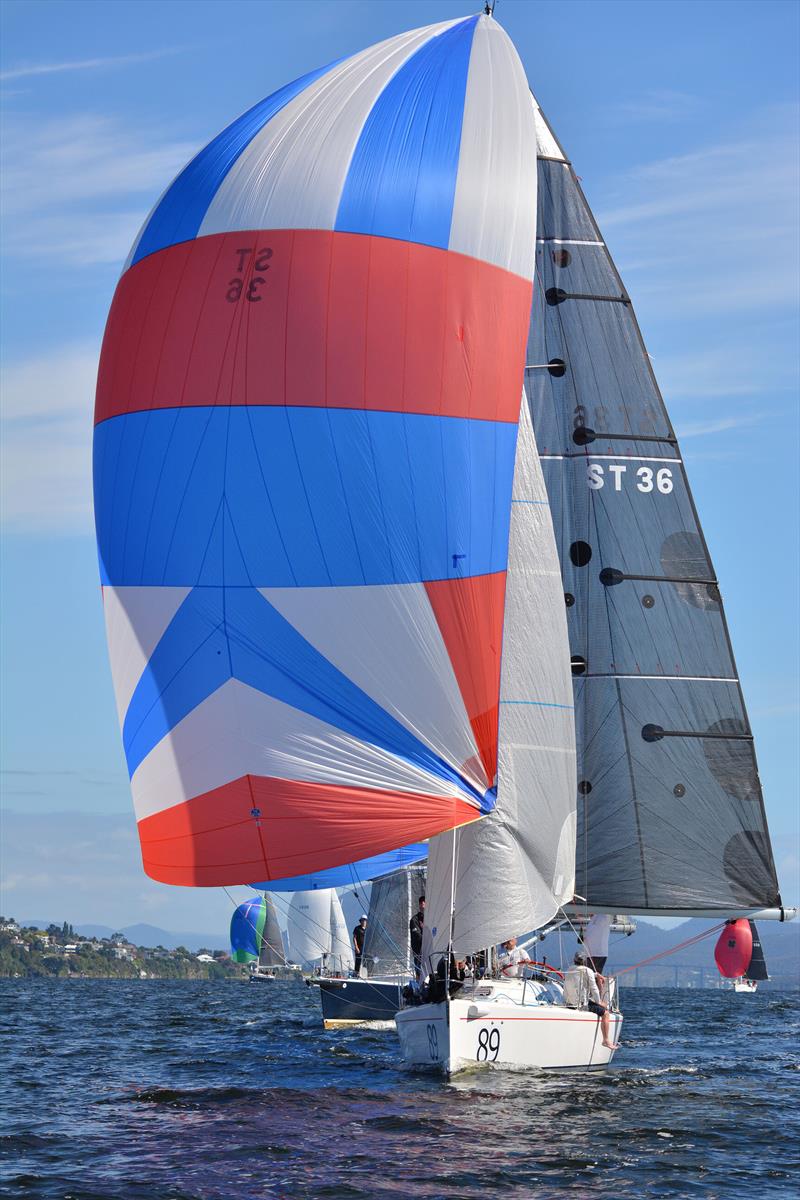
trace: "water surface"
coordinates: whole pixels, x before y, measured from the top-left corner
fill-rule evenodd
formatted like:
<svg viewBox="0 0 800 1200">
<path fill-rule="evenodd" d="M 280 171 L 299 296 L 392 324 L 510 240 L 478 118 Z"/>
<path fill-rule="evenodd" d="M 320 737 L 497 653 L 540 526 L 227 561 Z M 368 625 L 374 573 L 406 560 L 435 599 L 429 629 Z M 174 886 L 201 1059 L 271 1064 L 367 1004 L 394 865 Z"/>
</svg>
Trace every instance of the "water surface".
<svg viewBox="0 0 800 1200">
<path fill-rule="evenodd" d="M 485 1197 L 694 1197 L 763 1199 L 796 1195 L 800 1168 L 798 1113 L 800 998 L 797 994 L 634 989 L 624 991 L 624 1044 L 611 1069 L 582 1075 L 477 1069 L 447 1084 L 441 1078 L 403 1068 L 393 1030 L 322 1031 L 316 990 L 291 982 L 273 984 L 0 979 L 3 1155 L 0 1195 L 37 1200 L 266 1200 Z"/>
</svg>

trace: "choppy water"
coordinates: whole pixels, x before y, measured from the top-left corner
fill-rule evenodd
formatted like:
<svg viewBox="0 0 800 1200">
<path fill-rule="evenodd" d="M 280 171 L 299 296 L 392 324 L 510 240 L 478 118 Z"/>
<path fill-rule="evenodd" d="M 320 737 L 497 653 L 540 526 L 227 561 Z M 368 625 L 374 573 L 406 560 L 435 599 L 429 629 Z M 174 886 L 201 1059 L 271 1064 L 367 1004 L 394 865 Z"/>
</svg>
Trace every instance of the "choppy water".
<svg viewBox="0 0 800 1200">
<path fill-rule="evenodd" d="M 508 1073 L 481 1069 L 450 1082 L 402 1068 L 394 1031 L 322 1031 L 316 991 L 294 983 L 260 985 L 171 982 L 0 980 L 3 1156 L 0 1195 L 51 1200 L 184 1200 L 415 1197 L 637 1197 L 788 1197 L 797 1194 L 800 997 L 796 994 L 628 990 L 623 1046 L 611 1070 L 587 1075 Z"/>
</svg>

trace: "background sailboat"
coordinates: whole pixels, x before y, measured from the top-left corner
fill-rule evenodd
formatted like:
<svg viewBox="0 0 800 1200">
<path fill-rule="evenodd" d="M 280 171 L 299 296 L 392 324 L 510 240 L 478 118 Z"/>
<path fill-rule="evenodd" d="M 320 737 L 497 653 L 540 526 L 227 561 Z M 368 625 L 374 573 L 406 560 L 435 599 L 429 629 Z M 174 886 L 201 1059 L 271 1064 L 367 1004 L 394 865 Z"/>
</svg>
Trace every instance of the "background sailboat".
<svg viewBox="0 0 800 1200">
<path fill-rule="evenodd" d="M 293 892 L 288 908 L 287 923 L 289 954 L 290 959 L 306 969 L 349 971 L 353 965 L 353 952 L 338 895 L 333 888 Z"/>
<path fill-rule="evenodd" d="M 236 907 L 232 916 L 230 930 L 231 954 L 233 961 L 250 965 L 252 976 L 273 977 L 272 968 L 286 965 L 281 934 L 273 902 L 268 895 L 261 895 L 247 900 Z"/>
</svg>

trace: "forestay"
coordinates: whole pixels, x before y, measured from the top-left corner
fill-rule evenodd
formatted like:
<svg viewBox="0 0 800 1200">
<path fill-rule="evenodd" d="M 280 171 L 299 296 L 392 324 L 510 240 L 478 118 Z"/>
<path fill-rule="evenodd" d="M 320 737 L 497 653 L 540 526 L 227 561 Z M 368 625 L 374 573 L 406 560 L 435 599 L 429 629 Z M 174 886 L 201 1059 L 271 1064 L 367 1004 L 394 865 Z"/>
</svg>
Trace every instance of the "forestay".
<svg viewBox="0 0 800 1200">
<path fill-rule="evenodd" d="M 678 447 L 627 295 L 569 163 L 537 109 L 539 140 L 539 203 L 536 282 L 529 334 L 526 386 L 558 541 L 572 660 L 577 725 L 579 818 L 576 891 L 591 906 L 630 911 L 698 909 L 728 911 L 780 904 L 750 728 L 737 675 L 716 578 L 697 516 Z"/>
<path fill-rule="evenodd" d="M 481 15 L 415 30 L 304 76 L 263 100 L 208 144 L 168 187 L 148 218 L 126 264 L 109 316 L 98 377 L 95 438 L 95 513 L 110 657 L 145 869 L 154 879 L 181 885 L 222 885 L 297 876 L 360 860 L 476 819 L 495 805 L 500 654 L 512 482 L 534 258 L 535 128 L 524 73 L 508 36 Z"/>
</svg>

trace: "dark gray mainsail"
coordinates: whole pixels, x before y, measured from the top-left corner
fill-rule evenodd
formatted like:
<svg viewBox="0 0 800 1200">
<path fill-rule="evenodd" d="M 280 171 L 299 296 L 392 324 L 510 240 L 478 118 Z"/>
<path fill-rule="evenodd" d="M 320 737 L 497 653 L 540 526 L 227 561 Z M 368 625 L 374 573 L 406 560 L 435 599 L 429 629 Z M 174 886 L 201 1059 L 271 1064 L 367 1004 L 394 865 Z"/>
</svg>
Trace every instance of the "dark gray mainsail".
<svg viewBox="0 0 800 1200">
<path fill-rule="evenodd" d="M 266 916 L 260 949 L 259 962 L 261 966 L 270 967 L 284 965 L 286 961 L 283 949 L 283 943 L 273 899 L 266 891 L 264 897 L 266 905 Z"/>
<path fill-rule="evenodd" d="M 417 908 L 418 897 L 425 893 L 427 869 L 424 865 L 403 868 L 373 882 L 370 896 L 369 917 L 363 955 L 370 965 L 370 974 L 404 974 L 410 972 L 412 964 L 409 935 L 409 923 Z"/>
<path fill-rule="evenodd" d="M 764 981 L 769 978 L 761 940 L 755 922 L 750 919 L 749 924 L 752 937 L 752 954 L 750 963 L 745 973 L 745 978 L 757 982 Z"/>
<path fill-rule="evenodd" d="M 716 579 L 690 491 L 680 452 L 627 294 L 568 160 L 539 112 L 537 261 L 525 385 L 559 546 L 572 658 L 578 752 L 578 835 L 576 893 L 592 907 L 636 911 L 731 911 L 781 906 L 752 739 Z"/>
</svg>

